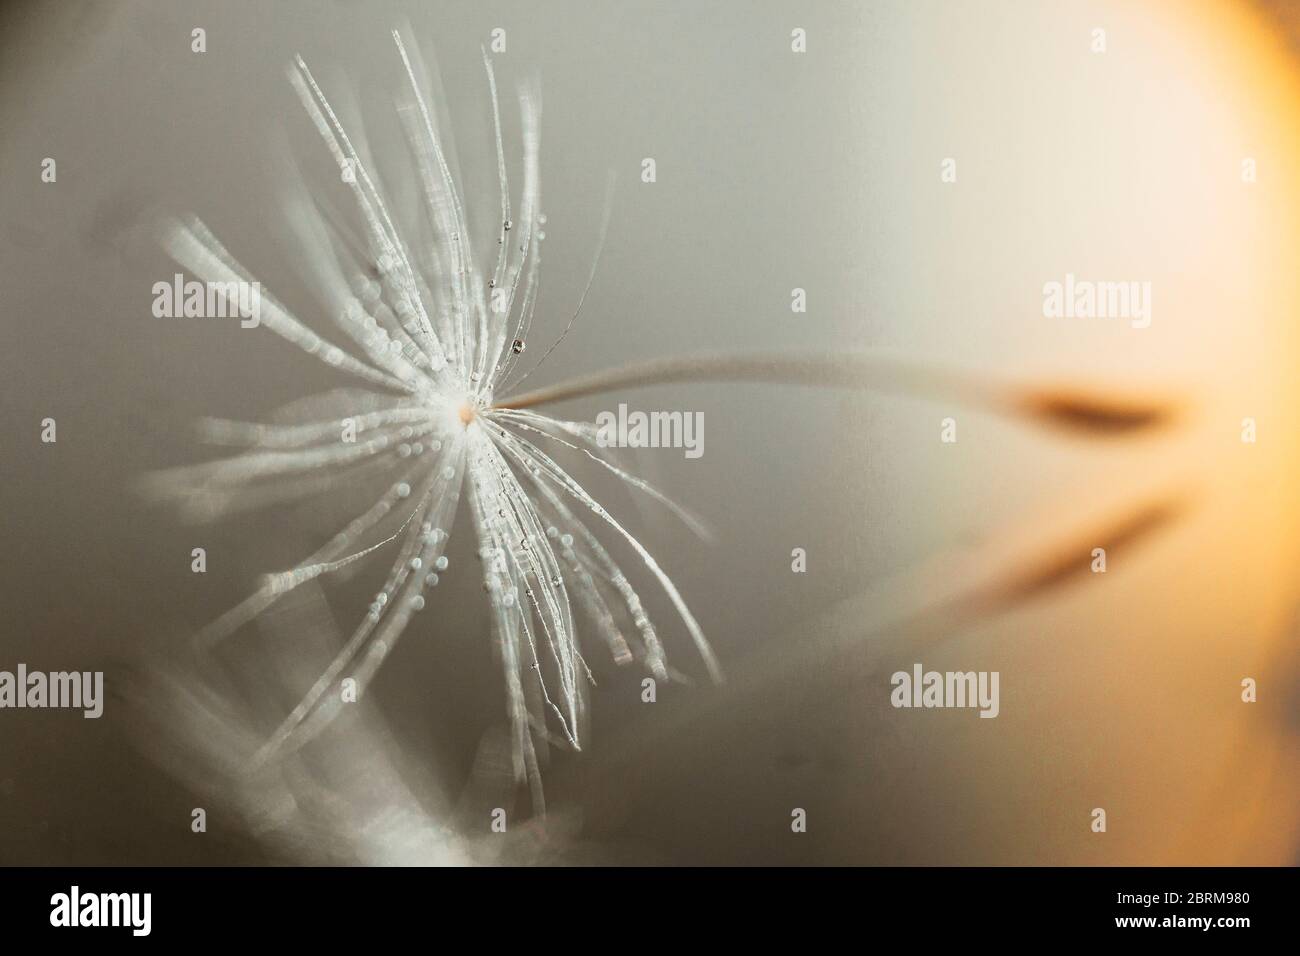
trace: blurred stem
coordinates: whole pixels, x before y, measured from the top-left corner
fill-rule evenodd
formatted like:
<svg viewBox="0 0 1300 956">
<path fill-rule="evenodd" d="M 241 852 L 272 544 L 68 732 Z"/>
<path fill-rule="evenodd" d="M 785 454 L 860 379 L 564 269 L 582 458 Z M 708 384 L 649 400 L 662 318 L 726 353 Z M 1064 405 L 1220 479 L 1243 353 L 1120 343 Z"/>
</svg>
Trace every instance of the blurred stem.
<svg viewBox="0 0 1300 956">
<path fill-rule="evenodd" d="M 496 409 L 520 409 L 628 388 L 684 382 L 744 382 L 866 390 L 959 402 L 1066 428 L 1094 432 L 1120 432 L 1162 424 L 1174 416 L 1176 404 L 1165 399 L 1119 397 L 1089 390 L 1060 387 L 1021 387 L 997 382 L 970 373 L 909 364 L 893 358 L 858 353 L 845 355 L 713 354 L 638 362 L 534 390 L 494 403 Z"/>
</svg>

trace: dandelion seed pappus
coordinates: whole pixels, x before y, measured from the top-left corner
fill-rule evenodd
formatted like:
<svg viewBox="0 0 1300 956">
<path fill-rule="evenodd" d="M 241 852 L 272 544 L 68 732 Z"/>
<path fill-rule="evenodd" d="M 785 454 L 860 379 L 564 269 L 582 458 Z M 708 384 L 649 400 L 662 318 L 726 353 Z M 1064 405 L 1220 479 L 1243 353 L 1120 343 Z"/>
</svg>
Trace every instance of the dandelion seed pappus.
<svg viewBox="0 0 1300 956">
<path fill-rule="evenodd" d="M 492 400 L 516 371 L 537 306 L 541 228 L 539 169 L 541 98 L 536 85 L 522 84 L 518 96 L 523 182 L 516 207 L 511 194 L 495 68 L 485 50 L 483 60 L 490 97 L 499 195 L 495 261 L 475 255 L 465 201 L 444 145 L 443 117 L 427 91 L 435 88 L 413 43 L 392 31 L 404 83 L 398 110 L 406 132 L 410 173 L 420 186 L 423 236 L 407 234 L 368 160 L 369 147 L 341 122 L 303 58 L 296 58 L 289 79 L 340 173 L 336 187 L 351 192 L 365 238 L 354 243 L 326 212 L 327 201 L 301 189 L 291 209 L 333 328 L 329 336 L 316 331 L 276 298 L 273 282 L 262 282 L 261 324 L 323 362 L 362 381 L 368 388 L 351 391 L 343 441 L 332 418 L 290 425 L 208 421 L 207 435 L 246 449 L 232 458 L 154 476 L 153 488 L 216 516 L 236 498 L 277 481 L 307 486 L 329 474 L 343 480 L 361 473 L 392 476 L 386 492 L 294 567 L 265 576 L 261 587 L 205 630 L 203 640 L 210 644 L 228 636 L 294 589 L 383 551 L 392 563 L 387 578 L 337 656 L 257 754 L 259 765 L 289 752 L 316 734 L 340 709 L 339 683 L 346 678 L 364 687 L 429 599 L 441 573 L 455 573 L 444 552 L 463 498 L 480 553 L 493 633 L 504 671 L 515 779 L 528 783 L 536 810 L 544 806 L 534 737 L 544 733 L 579 749 L 586 685 L 593 680 L 579 644 L 574 602 L 617 661 L 632 659 L 660 680 L 670 677 L 664 647 L 636 585 L 588 525 L 602 525 L 627 546 L 667 596 L 714 679 L 721 673 L 704 634 L 672 580 L 645 548 L 543 446 L 580 451 L 625 482 L 691 519 L 656 490 L 603 457 L 591 424 L 554 419 L 523 407 L 499 407 Z M 161 241 L 173 259 L 206 282 L 250 281 L 250 274 L 197 217 L 166 221 Z"/>
</svg>

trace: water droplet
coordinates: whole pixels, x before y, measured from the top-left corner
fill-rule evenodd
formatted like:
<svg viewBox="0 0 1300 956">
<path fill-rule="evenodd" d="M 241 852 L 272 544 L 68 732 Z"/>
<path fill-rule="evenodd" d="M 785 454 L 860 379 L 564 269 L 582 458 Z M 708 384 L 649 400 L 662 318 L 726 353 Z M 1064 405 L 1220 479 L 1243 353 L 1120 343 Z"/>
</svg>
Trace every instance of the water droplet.
<svg viewBox="0 0 1300 956">
<path fill-rule="evenodd" d="M 511 220 L 507 219 L 504 223 L 504 230 L 507 231 L 511 230 L 513 224 Z"/>
<path fill-rule="evenodd" d="M 545 231 L 539 231 L 537 234 L 537 238 L 538 242 L 544 241 L 546 239 L 546 235 Z"/>
<path fill-rule="evenodd" d="M 573 545 L 573 539 L 572 535 L 566 533 L 566 534 L 561 535 L 560 540 L 561 545 L 567 548 Z"/>
<path fill-rule="evenodd" d="M 388 596 L 386 592 L 381 592 L 376 595 L 375 604 L 381 607 L 387 604 Z"/>
<path fill-rule="evenodd" d="M 404 458 L 411 456 L 412 449 L 409 444 L 404 443 L 399 446 L 398 452 L 399 457 Z"/>
<path fill-rule="evenodd" d="M 409 496 L 411 490 L 409 484 L 402 482 L 397 485 L 396 492 L 398 497 L 404 499 Z"/>
<path fill-rule="evenodd" d="M 558 537 L 558 529 L 554 526 L 549 526 L 546 530 L 546 534 L 548 538 L 554 539 Z"/>
<path fill-rule="evenodd" d="M 410 560 L 409 565 L 412 571 L 416 571 L 420 570 L 422 566 L 422 559 L 418 557 L 415 557 Z"/>
<path fill-rule="evenodd" d="M 451 465 L 444 467 L 441 473 L 443 479 L 449 481 L 455 476 L 455 470 Z"/>
<path fill-rule="evenodd" d="M 444 555 L 437 558 L 434 563 L 434 567 L 439 571 L 443 571 L 449 566 L 449 559 Z"/>
<path fill-rule="evenodd" d="M 516 598 L 514 592 L 508 592 L 503 595 L 502 601 L 503 605 L 508 608 L 514 606 L 516 602 Z"/>
<path fill-rule="evenodd" d="M 545 224 L 548 220 L 547 215 L 543 214 L 539 214 L 536 221 L 540 224 Z"/>
<path fill-rule="evenodd" d="M 523 352 L 525 348 L 525 342 L 521 339 L 515 339 L 512 344 L 512 353 L 519 354 Z"/>
<path fill-rule="evenodd" d="M 413 611 L 421 611 L 425 605 L 425 602 L 422 596 L 417 594 L 412 597 L 409 603 Z"/>
<path fill-rule="evenodd" d="M 428 587 L 436 587 L 439 582 L 439 576 L 435 573 L 431 573 L 426 576 L 424 584 Z"/>
</svg>

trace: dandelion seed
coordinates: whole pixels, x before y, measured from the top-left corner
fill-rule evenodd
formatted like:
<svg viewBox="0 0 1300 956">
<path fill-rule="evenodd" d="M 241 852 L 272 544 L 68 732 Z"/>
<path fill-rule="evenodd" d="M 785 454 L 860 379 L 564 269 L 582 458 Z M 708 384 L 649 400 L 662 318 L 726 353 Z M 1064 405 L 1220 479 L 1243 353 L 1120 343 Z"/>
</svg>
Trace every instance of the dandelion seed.
<svg viewBox="0 0 1300 956">
<path fill-rule="evenodd" d="M 647 549 L 542 447 L 548 443 L 584 453 L 636 489 L 690 517 L 648 484 L 605 461 L 590 423 L 567 422 L 524 410 L 552 401 L 632 384 L 711 379 L 756 379 L 818 385 L 915 388 L 931 385 L 1008 410 L 1093 429 L 1141 427 L 1162 416 L 1058 395 L 989 392 L 862 359 L 705 357 L 644 364 L 500 400 L 529 333 L 538 298 L 540 245 L 547 217 L 539 212 L 540 96 L 529 86 L 519 92 L 523 180 L 515 228 L 493 64 L 483 57 L 491 97 L 501 206 L 495 262 L 480 261 L 473 252 L 467 213 L 423 78 L 401 35 L 393 31 L 405 89 L 400 107 L 421 205 L 422 235 L 398 229 L 393 204 L 365 160 L 372 152 L 344 128 L 306 64 L 298 57 L 289 77 L 326 149 L 347 177 L 364 238 L 352 241 L 305 189 L 291 209 L 334 329 L 326 336 L 299 320 L 263 281 L 260 325 L 365 385 L 316 398 L 320 418 L 297 424 L 210 423 L 209 436 L 245 448 L 239 455 L 157 476 L 149 487 L 185 502 L 196 516 L 214 517 L 236 508 L 272 504 L 352 479 L 386 475 L 389 490 L 293 568 L 266 576 L 260 588 L 203 632 L 207 642 L 228 636 L 294 588 L 384 551 L 391 562 L 386 580 L 337 656 L 264 744 L 255 765 L 287 753 L 317 733 L 340 709 L 339 681 L 346 676 L 365 686 L 426 600 L 419 588 L 432 589 L 448 566 L 445 548 L 463 497 L 485 566 L 492 632 L 502 656 L 516 781 L 529 785 L 536 810 L 543 808 L 535 739 L 560 737 L 577 748 L 589 671 L 580 649 L 574 602 L 618 663 L 636 660 L 661 680 L 669 676 L 663 644 L 632 581 L 592 528 L 626 546 L 666 595 L 713 678 L 722 674 L 702 631 L 673 581 Z M 165 223 L 162 243 L 176 261 L 208 282 L 251 282 L 252 276 L 199 219 Z M 339 441 L 340 420 L 354 425 L 356 441 Z M 571 329 L 577 312 L 539 363 Z"/>
</svg>

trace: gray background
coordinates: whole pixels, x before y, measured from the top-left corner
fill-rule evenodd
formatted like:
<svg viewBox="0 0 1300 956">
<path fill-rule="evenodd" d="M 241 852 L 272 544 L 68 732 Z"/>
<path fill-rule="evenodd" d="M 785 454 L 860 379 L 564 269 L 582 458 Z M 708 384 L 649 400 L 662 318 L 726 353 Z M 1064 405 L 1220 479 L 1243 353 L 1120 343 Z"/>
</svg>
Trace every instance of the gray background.
<svg viewBox="0 0 1300 956">
<path fill-rule="evenodd" d="M 1250 66 L 1274 23 L 1226 8 L 1186 18 L 1173 5 L 1134 12 L 1107 5 L 844 3 L 11 3 L 0 16 L 4 454 L 3 667 L 104 669 L 111 696 L 103 720 L 50 712 L 0 712 L 0 863 L 239 862 L 296 856 L 258 843 L 240 820 L 215 814 L 204 837 L 189 833 L 190 807 L 205 805 L 203 776 L 180 779 L 140 741 L 151 670 L 185 665 L 190 634 L 332 529 L 319 508 L 284 508 L 196 529 L 138 499 L 131 486 L 139 474 L 201 457 L 190 423 L 205 414 L 253 421 L 292 398 L 347 383 L 266 332 L 153 319 L 150 286 L 177 271 L 136 227 L 158 212 L 195 212 L 286 302 L 304 304 L 291 245 L 276 222 L 275 136 L 319 174 L 324 152 L 284 77 L 285 64 L 300 51 L 330 92 L 352 84 L 376 118 L 371 147 L 385 143 L 385 89 L 401 80 L 388 29 L 406 18 L 443 70 L 463 166 L 488 187 L 486 107 L 478 45 L 504 25 L 510 49 L 496 60 L 503 88 L 536 73 L 543 87 L 542 188 L 549 238 L 532 357 L 565 325 L 590 268 L 607 170 L 619 176 L 608 243 L 579 325 L 533 381 L 538 384 L 644 357 L 723 349 L 895 350 L 998 375 L 1193 388 L 1203 415 L 1164 444 L 1097 448 L 962 410 L 960 444 L 939 445 L 938 419 L 959 410 L 918 401 L 755 385 L 676 386 L 575 403 L 559 411 L 588 416 L 621 400 L 704 413 L 705 456 L 643 452 L 637 468 L 714 526 L 717 544 L 696 543 L 667 516 L 586 470 L 581 473 L 676 578 L 736 682 L 713 690 L 661 600 L 652 605 L 676 665 L 702 681 L 641 705 L 637 675 L 599 665 L 590 753 L 559 756 L 547 779 L 558 817 L 584 822 L 542 845 L 547 857 L 689 862 L 1267 862 L 1288 856 L 1294 820 L 1241 806 L 1294 780 L 1294 738 L 1266 720 L 1241 728 L 1235 681 L 1277 663 L 1293 599 L 1294 507 L 1282 502 L 1295 451 L 1287 438 L 1236 466 L 1241 415 L 1279 421 L 1291 395 L 1295 185 L 1262 184 L 1243 209 L 1235 162 L 1248 151 L 1279 169 L 1293 144 L 1295 70 L 1287 52 Z M 1033 534 L 1139 492 L 1163 472 L 1206 480 L 1197 519 L 1139 553 L 1098 592 L 1085 588 L 954 637 L 924 664 L 1003 671 L 1003 717 L 894 712 L 873 663 L 910 667 L 911 651 L 862 645 L 879 597 L 923 603 L 929 585 L 914 571 L 936 551 Z M 486 619 L 462 526 L 453 535 L 452 574 L 370 691 L 406 774 L 436 768 L 429 816 L 477 826 L 478 797 L 461 795 L 480 743 L 503 719 L 499 671 L 486 645 Z M 1118 326 L 1053 326 L 1041 317 L 1041 283 L 1067 273 L 1154 279 L 1164 311 L 1145 337 Z M 344 628 L 374 589 L 372 572 L 328 594 Z M 1107 845 L 1089 839 L 1086 813 L 1101 804 L 1127 821 Z M 1284 768 L 1232 788 L 1241 751 Z M 1188 557 L 1220 545 L 1232 555 L 1232 581 Z M 1088 53 L 1089 29 L 1100 21 L 1111 29 L 1107 60 Z M 246 667 L 267 652 L 253 635 L 232 652 Z M 1235 822 L 1230 839 L 1193 836 L 1225 814 Z M 939 159 L 960 158 L 956 188 L 938 183 Z M 809 834 L 789 833 L 790 807 L 809 810 Z M 42 417 L 58 419 L 58 445 L 37 441 Z M 58 184 L 38 182 L 43 156 L 58 158 Z M 809 574 L 790 574 L 794 546 L 809 549 Z M 808 30 L 809 53 L 790 54 L 789 30 Z M 641 157 L 657 158 L 658 183 L 639 183 Z M 208 549 L 208 574 L 189 573 L 193 546 Z M 191 27 L 207 29 L 207 54 L 189 52 Z M 788 308 L 794 286 L 808 289 L 808 314 Z M 828 648 L 858 647 L 848 666 Z"/>
</svg>

